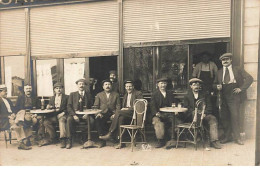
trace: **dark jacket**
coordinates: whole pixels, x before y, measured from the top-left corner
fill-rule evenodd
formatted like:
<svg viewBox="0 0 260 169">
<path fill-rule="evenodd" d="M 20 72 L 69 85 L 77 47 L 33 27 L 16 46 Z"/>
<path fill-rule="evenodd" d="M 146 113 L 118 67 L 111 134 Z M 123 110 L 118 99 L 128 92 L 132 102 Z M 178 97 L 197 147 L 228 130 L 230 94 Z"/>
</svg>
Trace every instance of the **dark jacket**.
<svg viewBox="0 0 260 169">
<path fill-rule="evenodd" d="M 232 66 L 232 68 L 235 80 L 241 90 L 242 90 L 240 94 L 241 100 L 242 101 L 246 100 L 247 97 L 246 92 L 246 91 L 252 83 L 253 81 L 253 77 L 249 74 L 243 69 L 237 66 Z M 218 75 L 216 84 L 222 84 L 223 76 L 223 69 L 222 67 L 219 71 L 218 69 Z"/>
<path fill-rule="evenodd" d="M 39 109 L 41 104 L 39 99 L 37 97 L 33 96 L 31 96 L 32 100 L 32 105 L 30 107 L 26 107 L 25 109 L 25 97 L 26 97 L 24 94 L 19 96 L 18 97 L 15 108 L 15 113 L 16 113 L 21 110 L 28 109 L 32 110 L 34 108 Z"/>
<path fill-rule="evenodd" d="M 103 90 L 103 92 L 98 93 L 95 99 L 94 105 L 98 107 L 98 108 L 102 110 L 102 113 L 112 113 L 112 112 L 114 113 L 119 110 L 120 110 L 120 98 L 118 93 L 112 91 L 110 94 L 109 98 L 108 100 L 106 94 Z"/>
<path fill-rule="evenodd" d="M 115 92 L 119 93 L 119 85 L 118 81 L 114 81 L 116 82 L 111 82 L 112 86 L 112 89 L 111 90 Z"/>
<path fill-rule="evenodd" d="M 79 91 L 74 92 L 70 93 L 70 95 L 68 101 L 67 108 L 68 114 L 74 116 L 72 115 L 77 115 L 74 113 L 78 110 L 79 106 L 79 102 L 80 96 Z M 92 97 L 89 91 L 85 91 L 84 98 L 85 102 L 85 106 L 89 109 L 90 109 L 93 103 L 92 98 Z"/>
<path fill-rule="evenodd" d="M 58 115 L 59 114 L 63 112 L 65 112 L 65 114 L 68 114 L 67 107 L 69 96 L 64 94 L 62 94 L 61 99 L 61 104 L 58 112 L 57 110 L 55 113 L 51 113 L 50 116 Z M 50 105 L 53 107 L 55 107 L 55 96 L 51 96 L 53 97 L 50 97 L 49 104 Z"/>
<path fill-rule="evenodd" d="M 158 111 L 159 113 L 159 109 L 165 107 L 171 107 L 173 102 L 175 101 L 174 98 L 173 94 L 172 92 L 167 90 L 166 93 L 166 97 L 165 99 L 159 89 L 158 89 L 152 94 L 151 99 L 151 104 L 150 104 L 152 116 L 155 116 Z"/>
<path fill-rule="evenodd" d="M 133 104 L 136 99 L 143 99 L 143 97 L 142 92 L 134 90 L 133 89 L 131 98 L 130 102 L 131 108 L 130 106 L 129 110 L 133 110 Z M 125 108 L 126 108 L 127 103 L 127 99 L 128 93 L 126 93 L 123 98 L 123 102 L 122 107 Z"/>
<path fill-rule="evenodd" d="M 8 111 L 6 106 L 2 98 L 0 96 L 0 119 L 5 118 L 9 118 L 7 117 L 11 115 Z M 6 98 L 6 99 L 10 105 L 10 107 L 13 113 L 15 113 L 14 110 L 14 108 L 12 103 L 10 99 Z"/>
</svg>

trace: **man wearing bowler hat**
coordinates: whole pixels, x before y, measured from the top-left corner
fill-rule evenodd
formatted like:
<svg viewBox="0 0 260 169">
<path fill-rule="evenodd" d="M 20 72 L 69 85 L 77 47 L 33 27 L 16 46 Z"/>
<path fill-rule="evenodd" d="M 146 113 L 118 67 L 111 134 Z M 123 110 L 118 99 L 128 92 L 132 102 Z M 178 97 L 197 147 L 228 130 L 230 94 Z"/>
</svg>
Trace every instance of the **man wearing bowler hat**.
<svg viewBox="0 0 260 169">
<path fill-rule="evenodd" d="M 200 90 L 203 81 L 197 78 L 193 78 L 189 80 L 190 88 L 187 93 L 184 97 L 184 107 L 188 108 L 188 111 L 179 115 L 183 115 L 184 116 L 180 116 L 181 120 L 185 122 L 192 122 L 195 108 L 195 105 L 198 100 L 202 99 L 206 105 L 205 112 L 203 120 L 203 124 L 209 129 L 210 146 L 214 147 L 216 149 L 221 149 L 221 145 L 219 144 L 218 137 L 218 123 L 216 118 L 212 113 L 212 106 L 209 94 L 208 94 L 207 90 L 204 89 L 204 91 Z M 201 107 L 199 107 L 199 111 L 201 111 Z"/>
<path fill-rule="evenodd" d="M 119 93 L 119 84 L 117 78 L 117 72 L 115 70 L 111 70 L 110 72 L 109 70 L 109 78 L 111 82 L 112 88 L 111 90 L 116 92 Z"/>
<path fill-rule="evenodd" d="M 155 148 L 159 148 L 164 146 L 165 144 L 165 131 L 171 123 L 171 118 L 172 118 L 171 114 L 162 113 L 160 112 L 160 108 L 167 107 L 171 107 L 173 102 L 174 102 L 174 97 L 172 92 L 167 90 L 166 91 L 167 83 L 167 78 L 161 78 L 157 80 L 157 85 L 158 89 L 152 94 L 151 99 L 151 112 L 153 117 L 152 122 L 153 125 L 155 130 L 156 137 L 158 140 L 158 142 Z"/>
<path fill-rule="evenodd" d="M 116 112 L 108 133 L 104 136 L 100 136 L 100 139 L 109 140 L 107 139 L 111 138 L 112 134 L 117 131 L 119 126 L 127 122 L 130 124 L 133 114 L 134 109 L 133 108 L 134 101 L 137 99 L 143 99 L 143 97 L 142 92 L 138 91 L 137 92 L 134 88 L 133 81 L 131 80 L 126 80 L 124 83 L 126 93 L 123 98 L 123 103 L 122 107 L 123 107 L 121 110 L 117 111 Z M 124 146 L 126 146 L 123 144 L 121 145 L 117 145 L 115 148 L 119 149 Z"/>
<path fill-rule="evenodd" d="M 52 109 L 56 111 L 54 112 L 46 115 L 43 124 L 49 136 L 49 138 L 45 138 L 40 144 L 40 146 L 51 144 L 53 143 L 56 135 L 55 129 L 55 125 L 58 123 L 59 124 L 60 138 L 61 143 L 60 147 L 65 149 L 66 145 L 66 137 L 67 139 L 66 129 L 67 111 L 68 95 L 63 94 L 63 84 L 59 82 L 57 82 L 54 86 L 54 96 L 50 97 L 49 104 L 47 105 L 47 109 L 51 110 Z"/>
<path fill-rule="evenodd" d="M 70 95 L 68 101 L 67 108 L 68 114 L 66 127 L 67 137 L 67 143 L 66 148 L 69 149 L 72 147 L 72 133 L 74 125 L 75 122 L 79 123 L 78 122 L 83 119 L 83 120 L 87 121 L 87 116 L 85 115 L 80 118 L 82 116 L 77 115 L 76 112 L 76 111 L 80 111 L 84 109 L 90 109 L 93 103 L 92 98 L 92 97 L 89 91 L 85 89 L 86 87 L 86 80 L 84 79 L 80 79 L 76 81 L 76 82 L 78 89 L 78 91 L 70 93 Z M 93 119 L 90 115 L 91 127 L 94 122 L 94 117 Z"/>
<path fill-rule="evenodd" d="M 118 93 L 114 91 L 112 91 L 112 86 L 111 81 L 107 79 L 102 81 L 102 84 L 104 91 L 98 93 L 95 99 L 94 106 L 98 107 L 97 108 L 102 110 L 102 112 L 96 115 L 95 120 L 96 118 L 96 127 L 98 131 L 99 136 L 101 136 L 105 135 L 105 129 L 107 121 L 114 118 L 116 112 L 120 110 L 120 98 Z M 100 140 L 100 144 L 99 147 L 102 147 L 106 145 L 106 143 L 104 140 Z"/>
<path fill-rule="evenodd" d="M 222 144 L 229 142 L 233 139 L 237 144 L 242 145 L 244 144 L 240 136 L 241 126 L 243 125 L 240 121 L 240 106 L 246 98 L 246 91 L 252 83 L 254 78 L 243 69 L 237 66 L 232 66 L 232 59 L 233 55 L 230 53 L 226 53 L 219 57 L 221 61 L 223 66 L 218 72 L 217 83 L 217 89 L 221 92 L 222 100 L 220 115 L 220 119 L 222 123 L 224 130 L 224 139 L 220 141 Z"/>
</svg>

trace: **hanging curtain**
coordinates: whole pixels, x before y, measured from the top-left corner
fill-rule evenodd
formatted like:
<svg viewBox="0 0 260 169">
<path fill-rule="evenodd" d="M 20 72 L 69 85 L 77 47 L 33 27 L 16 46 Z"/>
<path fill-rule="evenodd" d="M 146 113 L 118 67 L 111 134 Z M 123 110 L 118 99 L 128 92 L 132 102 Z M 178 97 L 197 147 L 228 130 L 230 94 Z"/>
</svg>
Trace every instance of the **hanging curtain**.
<svg viewBox="0 0 260 169">
<path fill-rule="evenodd" d="M 50 64 L 43 64 L 45 65 L 41 65 L 37 66 L 37 90 L 38 96 L 52 96 L 53 94 L 53 84 L 52 79 L 51 68 Z"/>
</svg>

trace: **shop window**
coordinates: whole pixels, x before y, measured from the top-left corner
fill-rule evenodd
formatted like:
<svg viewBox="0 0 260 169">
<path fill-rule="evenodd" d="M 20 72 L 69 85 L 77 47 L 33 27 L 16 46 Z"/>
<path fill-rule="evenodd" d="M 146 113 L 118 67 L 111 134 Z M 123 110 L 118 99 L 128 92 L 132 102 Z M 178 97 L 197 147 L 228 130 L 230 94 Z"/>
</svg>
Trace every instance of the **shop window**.
<svg viewBox="0 0 260 169">
<path fill-rule="evenodd" d="M 64 59 L 64 80 L 65 90 L 65 94 L 69 94 L 68 95 L 72 92 L 74 92 L 78 90 L 76 85 L 75 83 L 78 79 L 86 77 L 85 76 L 85 58 L 73 58 L 69 59 Z"/>
<path fill-rule="evenodd" d="M 188 72 L 188 45 L 172 45 L 170 46 L 165 46 L 159 47 L 159 61 L 160 59 L 158 66 L 159 77 L 164 77 L 168 78 L 168 89 L 174 91 L 174 93 L 181 93 L 185 92 L 187 88 Z"/>
<path fill-rule="evenodd" d="M 25 76 L 24 57 L 22 56 L 7 56 L 9 57 L 4 57 L 4 67 L 5 83 L 7 87 L 8 93 L 8 97 L 21 95 L 23 91 L 24 80 Z"/>
<path fill-rule="evenodd" d="M 124 79 L 133 79 L 135 82 L 135 87 L 137 90 L 141 90 L 144 92 L 150 92 L 152 91 L 153 73 L 153 62 L 152 47 L 143 47 L 141 48 L 130 48 L 124 49 Z"/>
<path fill-rule="evenodd" d="M 37 81 L 37 95 L 40 96 L 52 96 L 53 94 L 53 86 L 57 81 L 57 60 L 55 59 L 52 59 L 48 60 L 37 60 L 36 63 Z"/>
</svg>

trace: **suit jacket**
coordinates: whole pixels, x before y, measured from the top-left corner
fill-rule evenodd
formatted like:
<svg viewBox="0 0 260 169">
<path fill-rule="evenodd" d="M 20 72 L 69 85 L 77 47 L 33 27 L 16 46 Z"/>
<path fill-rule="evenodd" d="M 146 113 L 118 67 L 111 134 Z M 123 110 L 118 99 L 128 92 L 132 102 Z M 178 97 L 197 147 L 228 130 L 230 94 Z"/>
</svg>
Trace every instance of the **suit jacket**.
<svg viewBox="0 0 260 169">
<path fill-rule="evenodd" d="M 120 98 L 118 93 L 112 91 L 110 94 L 109 98 L 108 100 L 105 92 L 105 91 L 98 93 L 95 99 L 95 101 L 94 105 L 98 107 L 98 108 L 102 110 L 102 113 L 112 113 L 112 112 L 114 113 L 119 110 L 120 110 Z"/>
<path fill-rule="evenodd" d="M 232 68 L 235 80 L 241 90 L 242 90 L 240 94 L 239 94 L 241 98 L 242 101 L 247 99 L 246 91 L 252 83 L 253 81 L 253 77 L 249 74 L 243 69 L 237 66 L 233 66 L 232 64 Z M 217 84 L 222 84 L 223 80 L 223 68 L 219 69 L 221 70 L 218 70 Z"/>
<path fill-rule="evenodd" d="M 67 106 L 69 97 L 68 95 L 62 94 L 61 99 L 61 104 L 59 110 L 54 113 L 49 114 L 52 116 L 57 115 L 60 113 L 65 112 L 65 114 L 68 114 L 67 110 Z M 50 97 L 49 105 L 52 105 L 50 106 L 55 107 L 55 96 L 51 96 L 53 97 Z"/>
<path fill-rule="evenodd" d="M 24 110 L 25 108 L 25 97 L 26 97 L 24 94 L 19 96 L 18 97 L 15 108 L 15 113 L 16 113 L 21 110 Z M 33 109 L 33 107 L 36 107 L 34 108 L 39 109 L 41 104 L 39 99 L 35 96 L 31 96 L 32 100 L 32 104 L 29 108 L 28 106 L 28 109 Z"/>
<path fill-rule="evenodd" d="M 8 111 L 6 106 L 2 98 L 0 96 L 0 119 L 4 118 L 8 118 L 8 117 L 10 114 Z M 15 113 L 14 110 L 13 104 L 12 103 L 10 99 L 6 98 L 6 99 L 10 105 L 10 107 L 13 113 Z"/>
<path fill-rule="evenodd" d="M 74 92 L 70 93 L 70 95 L 68 101 L 67 108 L 68 114 L 74 116 L 72 115 L 76 115 L 75 112 L 76 111 L 77 111 L 79 106 L 79 102 L 80 96 L 79 91 Z M 92 98 L 92 97 L 89 91 L 85 91 L 84 98 L 85 100 L 85 104 L 88 109 L 90 109 L 93 103 Z"/>
<path fill-rule="evenodd" d="M 119 93 L 119 85 L 118 81 L 112 83 L 111 81 L 112 85 L 112 91 Z"/>
<path fill-rule="evenodd" d="M 151 99 L 151 110 L 152 116 L 155 116 L 158 111 L 159 113 L 159 109 L 165 107 L 171 107 L 173 102 L 174 102 L 174 97 L 172 92 L 167 90 L 166 93 L 166 97 L 165 99 L 159 89 L 158 89 L 152 94 Z"/>
<path fill-rule="evenodd" d="M 143 99 L 143 97 L 142 92 L 134 90 L 133 89 L 131 98 L 130 102 L 131 108 L 130 106 L 129 110 L 133 110 L 133 104 L 136 99 Z M 123 106 L 121 107 L 126 108 L 127 103 L 127 99 L 128 93 L 126 93 L 123 98 Z"/>
</svg>

